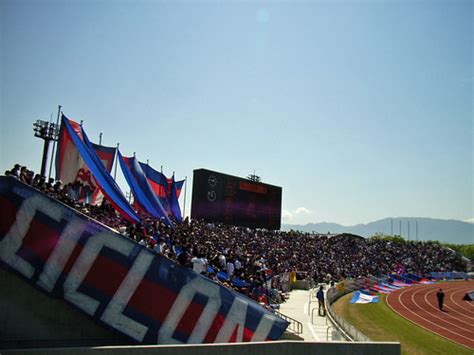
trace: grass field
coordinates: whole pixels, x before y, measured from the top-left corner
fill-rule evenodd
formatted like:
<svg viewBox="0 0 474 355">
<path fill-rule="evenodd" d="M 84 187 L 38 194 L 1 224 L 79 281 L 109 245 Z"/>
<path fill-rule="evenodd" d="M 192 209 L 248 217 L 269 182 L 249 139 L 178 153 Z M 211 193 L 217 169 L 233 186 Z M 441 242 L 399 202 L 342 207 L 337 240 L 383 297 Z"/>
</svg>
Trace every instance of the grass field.
<svg viewBox="0 0 474 355">
<path fill-rule="evenodd" d="M 365 334 L 374 341 L 395 341 L 401 343 L 402 354 L 455 354 L 457 355 L 468 354 L 472 355 L 472 351 L 465 348 L 425 330 L 415 325 L 397 314 L 390 309 L 386 303 L 386 295 L 379 295 L 379 302 L 367 304 L 350 304 L 349 301 L 352 297 L 352 293 L 342 297 L 333 306 L 334 311 Z"/>
</svg>

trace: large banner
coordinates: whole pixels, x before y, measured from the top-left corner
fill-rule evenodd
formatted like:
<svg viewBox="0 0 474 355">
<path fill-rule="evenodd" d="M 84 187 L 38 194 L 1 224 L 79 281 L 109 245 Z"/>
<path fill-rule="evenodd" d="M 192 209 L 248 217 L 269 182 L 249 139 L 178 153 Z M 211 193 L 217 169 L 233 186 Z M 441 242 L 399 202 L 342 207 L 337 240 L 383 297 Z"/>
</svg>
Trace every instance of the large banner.
<svg viewBox="0 0 474 355">
<path fill-rule="evenodd" d="M 179 223 L 183 222 L 182 221 L 182 217 L 181 210 L 179 204 L 179 198 L 183 185 L 185 181 L 184 180 L 180 181 L 175 181 L 174 176 L 173 174 L 171 181 L 170 188 L 170 195 L 171 193 L 170 200 L 170 206 L 172 214 Z"/>
<path fill-rule="evenodd" d="M 76 122 L 69 119 L 62 114 L 60 136 L 67 135 L 89 169 L 96 182 L 98 187 L 105 197 L 122 216 L 124 218 L 130 222 L 137 223 L 140 219 L 136 213 L 129 204 L 125 196 L 116 182 L 104 166 L 100 158 L 96 153 L 93 147 L 81 125 Z M 57 171 L 61 170 L 61 164 L 64 164 L 68 157 L 62 157 L 61 149 L 62 145 L 60 143 L 60 148 L 57 155 Z"/>
<path fill-rule="evenodd" d="M 172 178 L 168 178 L 162 173 L 157 171 L 145 163 L 139 162 L 139 166 L 147 178 L 149 185 L 155 193 L 161 204 L 167 213 L 175 218 L 177 222 L 182 222 L 182 216 L 179 204 L 179 199 L 183 185 L 186 180 L 176 181 L 173 174 Z"/>
<path fill-rule="evenodd" d="M 138 343 L 153 344 L 253 341 L 274 340 L 279 339 L 289 323 L 266 310 L 253 301 L 163 257 L 127 238 L 113 232 L 38 191 L 10 177 L 0 177 L 0 264 L 21 275 L 24 279 L 50 296 L 61 298 L 91 317 L 98 323 L 115 329 Z"/>
<path fill-rule="evenodd" d="M 84 161 L 71 136 L 66 128 L 61 125 L 56 161 L 56 179 L 62 181 L 64 185 L 71 183 L 77 191 L 75 198 L 80 202 L 94 204 L 100 203 L 103 197 L 98 186 L 98 184 L 87 165 Z M 116 148 L 97 145 L 92 143 L 93 149 L 106 169 L 110 174 L 112 167 L 115 156 Z"/>
<path fill-rule="evenodd" d="M 163 218 L 165 223 L 171 227 L 171 222 L 158 197 L 150 185 L 136 158 L 134 157 L 123 157 L 118 150 L 118 159 L 123 173 L 133 193 L 136 203 L 142 211 L 155 218 L 156 219 Z"/>
</svg>

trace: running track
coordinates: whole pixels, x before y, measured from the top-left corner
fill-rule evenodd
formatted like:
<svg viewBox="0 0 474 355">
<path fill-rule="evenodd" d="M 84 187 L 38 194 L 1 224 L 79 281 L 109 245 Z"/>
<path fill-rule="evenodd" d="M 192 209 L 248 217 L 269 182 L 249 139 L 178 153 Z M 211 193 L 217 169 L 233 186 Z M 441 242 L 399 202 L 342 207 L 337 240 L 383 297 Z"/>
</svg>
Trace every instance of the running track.
<svg viewBox="0 0 474 355">
<path fill-rule="evenodd" d="M 474 290 L 474 281 L 463 281 L 461 282 L 449 282 L 431 285 L 418 285 L 404 288 L 393 292 L 388 295 L 386 300 L 390 308 L 402 316 L 423 328 L 462 345 L 474 351 L 474 302 L 464 301 L 462 299 L 466 292 Z M 440 287 L 445 294 L 443 312 L 439 310 L 436 295 Z"/>
</svg>

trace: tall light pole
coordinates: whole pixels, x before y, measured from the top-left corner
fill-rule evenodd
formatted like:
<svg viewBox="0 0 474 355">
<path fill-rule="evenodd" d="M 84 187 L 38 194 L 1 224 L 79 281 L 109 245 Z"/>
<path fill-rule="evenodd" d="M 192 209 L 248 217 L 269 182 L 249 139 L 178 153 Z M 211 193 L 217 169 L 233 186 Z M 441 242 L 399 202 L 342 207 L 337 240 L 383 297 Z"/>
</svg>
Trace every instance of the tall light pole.
<svg viewBox="0 0 474 355">
<path fill-rule="evenodd" d="M 58 129 L 57 125 L 51 122 L 41 120 L 37 120 L 33 125 L 35 134 L 35 136 L 44 140 L 43 157 L 42 155 L 41 173 L 40 171 L 41 176 L 45 176 L 49 147 L 51 141 L 56 141 L 58 137 Z"/>
</svg>

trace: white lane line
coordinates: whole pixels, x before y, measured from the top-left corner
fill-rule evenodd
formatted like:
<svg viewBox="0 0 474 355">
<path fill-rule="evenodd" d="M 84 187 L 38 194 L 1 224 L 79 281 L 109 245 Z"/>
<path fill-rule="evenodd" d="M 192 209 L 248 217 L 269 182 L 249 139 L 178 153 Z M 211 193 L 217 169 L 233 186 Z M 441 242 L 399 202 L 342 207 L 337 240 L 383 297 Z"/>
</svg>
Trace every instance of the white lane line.
<svg viewBox="0 0 474 355">
<path fill-rule="evenodd" d="M 423 328 L 427 329 L 432 332 L 434 332 L 440 336 L 450 339 L 446 336 L 442 336 L 441 332 L 436 332 L 432 329 L 425 325 L 418 324 L 415 319 L 421 319 L 421 320 L 434 325 L 434 326 L 442 329 L 450 333 L 471 341 L 471 338 L 467 337 L 441 325 L 431 321 L 421 316 L 409 308 L 405 304 L 402 300 L 402 296 L 408 292 L 413 292 L 413 294 L 408 294 L 407 297 L 413 298 L 414 294 L 419 292 L 419 289 L 411 288 L 411 287 L 403 290 L 401 293 L 397 294 L 399 303 L 407 312 L 415 317 L 411 319 L 402 315 L 402 317 L 406 318 L 410 320 L 414 323 Z M 413 304 L 419 308 L 420 308 L 417 303 Z M 441 318 L 434 316 L 437 318 L 441 320 Z"/>
<path fill-rule="evenodd" d="M 321 340 L 316 334 L 311 323 L 308 322 L 307 324 L 313 336 L 316 341 L 321 341 Z"/>
</svg>

